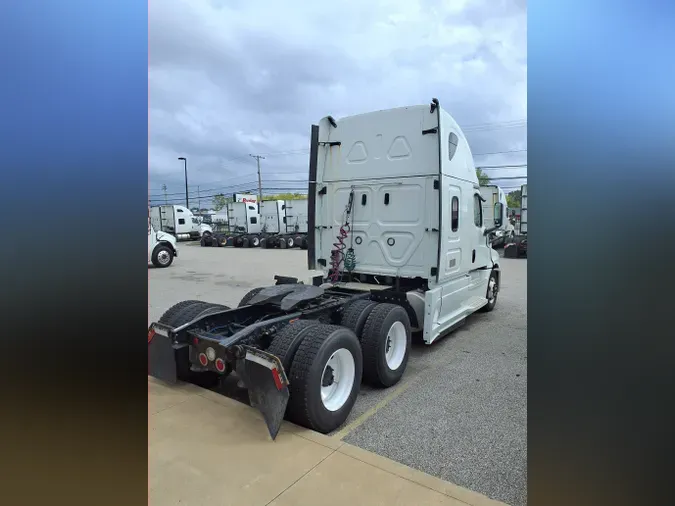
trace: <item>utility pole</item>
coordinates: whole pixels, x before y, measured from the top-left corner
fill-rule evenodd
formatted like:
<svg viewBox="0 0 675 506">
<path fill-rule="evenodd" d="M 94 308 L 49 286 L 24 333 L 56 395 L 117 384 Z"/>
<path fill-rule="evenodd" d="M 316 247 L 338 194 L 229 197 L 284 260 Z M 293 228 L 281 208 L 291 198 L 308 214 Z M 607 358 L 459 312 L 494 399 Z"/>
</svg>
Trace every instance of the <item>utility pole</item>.
<svg viewBox="0 0 675 506">
<path fill-rule="evenodd" d="M 183 161 L 184 163 L 185 179 L 185 188 L 186 204 L 186 208 L 189 209 L 188 188 L 187 164 L 187 159 L 184 157 L 179 157 L 178 159 Z"/>
<path fill-rule="evenodd" d="M 198 209 L 200 213 L 201 211 L 201 207 L 200 192 L 200 188 L 198 185 Z"/>
<path fill-rule="evenodd" d="M 164 191 L 165 201 L 165 205 L 168 205 L 167 188 L 166 184 L 163 184 L 162 187 L 163 193 Z"/>
<path fill-rule="evenodd" d="M 260 155 L 255 155 L 251 154 L 249 155 L 257 160 L 258 187 L 258 206 L 259 210 L 262 202 L 262 187 L 261 176 L 260 163 L 260 159 L 265 159 L 265 157 Z"/>
</svg>

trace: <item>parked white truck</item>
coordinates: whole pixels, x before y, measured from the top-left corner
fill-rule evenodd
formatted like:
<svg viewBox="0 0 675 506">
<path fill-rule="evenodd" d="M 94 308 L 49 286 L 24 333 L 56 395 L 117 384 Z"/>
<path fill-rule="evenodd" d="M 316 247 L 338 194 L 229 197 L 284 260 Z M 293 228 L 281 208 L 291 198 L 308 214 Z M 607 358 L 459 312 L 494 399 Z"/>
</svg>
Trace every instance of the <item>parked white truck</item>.
<svg viewBox="0 0 675 506">
<path fill-rule="evenodd" d="M 201 222 L 188 208 L 178 205 L 163 205 L 151 207 L 151 218 L 153 226 L 156 230 L 174 235 L 177 239 L 182 240 L 189 239 L 194 240 L 199 239 L 204 235 L 211 235 L 213 231 L 211 226 Z"/>
<path fill-rule="evenodd" d="M 484 224 L 486 228 L 494 229 L 488 238 L 493 247 L 502 247 L 506 244 L 513 241 L 515 234 L 515 229 L 508 219 L 508 213 L 506 195 L 504 191 L 497 185 L 486 185 L 480 187 L 480 192 L 483 199 L 483 208 Z M 498 228 L 494 224 L 494 212 L 498 203 L 503 205 L 498 208 L 502 210 L 502 214 L 499 218 L 501 224 Z"/>
<path fill-rule="evenodd" d="M 176 243 L 176 239 L 173 235 L 160 231 L 154 229 L 152 222 L 149 215 L 148 220 L 148 264 L 152 263 L 156 268 L 164 268 L 170 266 L 175 258 L 178 254 Z"/>
<path fill-rule="evenodd" d="M 291 248 L 296 247 L 307 249 L 308 245 L 307 240 L 309 217 L 308 199 L 294 199 L 285 201 L 284 210 L 284 220 L 286 239 L 286 247 Z M 282 242 L 281 247 L 284 247 Z"/>
<path fill-rule="evenodd" d="M 412 332 L 419 331 L 427 344 L 433 343 L 477 310 L 491 311 L 495 308 L 501 277 L 499 254 L 490 247 L 484 222 L 482 199 L 470 148 L 456 121 L 433 100 L 430 105 L 407 107 L 358 115 L 337 120 L 329 116 L 312 126 L 309 177 L 308 269 L 322 271 L 306 285 L 293 278 L 276 276 L 276 285 L 250 290 L 236 309 L 198 301 L 186 301 L 169 308 L 148 332 L 150 374 L 169 383 L 180 379 L 206 385 L 234 371 L 248 390 L 251 404 L 262 412 L 272 438 L 276 437 L 284 417 L 295 423 L 325 433 L 335 430 L 348 418 L 363 381 L 377 387 L 391 387 L 403 377 L 410 355 Z M 500 226 L 503 203 L 495 203 L 495 226 Z"/>
<path fill-rule="evenodd" d="M 262 226 L 257 204 L 253 202 L 242 201 L 240 202 L 232 202 L 227 204 L 227 212 L 229 228 L 228 238 L 226 240 L 226 245 L 231 245 L 235 247 L 257 247 L 260 245 Z"/>
</svg>

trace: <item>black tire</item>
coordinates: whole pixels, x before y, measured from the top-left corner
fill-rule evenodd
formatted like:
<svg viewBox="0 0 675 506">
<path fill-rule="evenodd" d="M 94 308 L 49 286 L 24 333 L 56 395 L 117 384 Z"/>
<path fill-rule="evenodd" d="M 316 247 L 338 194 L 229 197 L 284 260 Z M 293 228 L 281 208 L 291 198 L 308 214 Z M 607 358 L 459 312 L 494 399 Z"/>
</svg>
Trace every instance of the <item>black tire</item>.
<svg viewBox="0 0 675 506">
<path fill-rule="evenodd" d="M 303 237 L 301 236 L 295 236 L 294 241 L 294 246 L 298 248 L 302 248 L 303 241 Z"/>
<path fill-rule="evenodd" d="M 163 314 L 159 321 L 175 328 L 187 323 L 208 311 L 212 311 L 230 308 L 223 305 L 194 300 L 188 300 L 179 303 L 173 306 Z M 202 372 L 195 372 L 190 370 L 189 354 L 183 349 L 183 353 L 177 354 L 176 357 L 177 375 L 180 380 L 192 383 L 204 388 L 212 388 L 218 384 L 220 377 L 218 373 L 212 371 Z"/>
<path fill-rule="evenodd" d="M 210 303 L 206 302 L 198 301 L 184 308 L 176 313 L 170 325 L 175 328 L 187 323 L 210 310 L 219 309 L 230 309 L 224 305 Z"/>
<path fill-rule="evenodd" d="M 342 315 L 340 322 L 341 325 L 350 329 L 360 338 L 361 338 L 364 327 L 368 317 L 377 303 L 369 300 L 358 300 L 347 305 Z"/>
<path fill-rule="evenodd" d="M 242 247 L 245 248 L 250 248 L 251 246 L 251 242 L 249 238 L 247 237 L 246 237 L 242 239 Z"/>
<path fill-rule="evenodd" d="M 280 249 L 286 249 L 288 246 L 286 238 L 280 238 L 279 241 L 279 245 Z"/>
<path fill-rule="evenodd" d="M 237 307 L 242 307 L 248 305 L 248 302 L 264 288 L 265 287 L 259 287 L 251 290 L 242 298 Z"/>
<path fill-rule="evenodd" d="M 311 338 L 302 340 L 291 365 L 289 380 L 290 395 L 287 412 L 288 419 L 297 424 L 325 434 L 335 430 L 344 423 L 352 409 L 359 392 L 362 374 L 363 362 L 359 341 L 352 330 L 338 326 L 322 324 L 312 327 Z M 347 398 L 340 408 L 330 412 L 322 402 L 321 389 L 325 367 L 332 355 L 340 349 L 346 349 L 354 360 L 354 380 Z"/>
<path fill-rule="evenodd" d="M 488 303 L 482 307 L 479 311 L 482 312 L 491 312 L 496 306 L 499 287 L 499 277 L 494 269 L 492 271 L 488 283 L 486 298 L 488 299 Z M 494 288 L 491 286 L 494 279 Z M 495 291 L 491 294 L 491 290 Z"/>
<path fill-rule="evenodd" d="M 361 342 L 364 366 L 363 375 L 364 381 L 375 387 L 389 387 L 399 382 L 405 371 L 411 348 L 411 327 L 409 317 L 405 309 L 398 305 L 385 303 L 379 304 L 373 309 L 368 317 L 362 333 Z M 401 322 L 405 331 L 405 351 L 401 362 L 394 370 L 388 365 L 386 357 L 387 346 L 389 346 L 388 332 L 396 322 Z"/>
<path fill-rule="evenodd" d="M 185 300 L 174 305 L 164 312 L 163 315 L 159 318 L 158 322 L 171 326 L 175 328 L 174 319 L 179 312 L 183 310 L 187 307 L 194 304 L 200 304 L 204 302 L 196 300 Z"/>
<path fill-rule="evenodd" d="M 260 247 L 261 245 L 261 239 L 257 236 L 253 236 L 250 241 L 251 247 Z"/>
<path fill-rule="evenodd" d="M 293 359 L 301 343 L 305 337 L 311 334 L 311 329 L 320 324 L 317 320 L 298 320 L 289 324 L 277 334 L 269 347 L 266 351 L 275 355 L 280 359 L 287 375 L 289 375 Z"/>
<path fill-rule="evenodd" d="M 208 237 L 212 236 L 212 233 L 209 231 L 204 231 L 202 235 L 202 237 Z"/>
<path fill-rule="evenodd" d="M 292 237 L 288 237 L 286 240 L 287 247 L 290 248 L 294 248 L 295 246 L 295 239 Z"/>
<path fill-rule="evenodd" d="M 168 246 L 160 244 L 161 245 L 156 246 L 152 254 L 151 260 L 153 265 L 157 268 L 164 268 L 168 267 L 172 264 L 174 257 L 174 253 L 172 249 Z"/>
<path fill-rule="evenodd" d="M 304 237 L 302 243 L 302 249 L 307 250 L 308 248 L 308 242 L 306 237 Z"/>
</svg>

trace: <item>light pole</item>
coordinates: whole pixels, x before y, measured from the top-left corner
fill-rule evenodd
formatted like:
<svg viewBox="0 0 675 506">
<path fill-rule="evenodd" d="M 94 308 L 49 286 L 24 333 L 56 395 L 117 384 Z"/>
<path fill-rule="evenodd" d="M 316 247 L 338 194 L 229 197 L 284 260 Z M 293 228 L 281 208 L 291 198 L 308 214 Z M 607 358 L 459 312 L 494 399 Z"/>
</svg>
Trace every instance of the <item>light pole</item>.
<svg viewBox="0 0 675 506">
<path fill-rule="evenodd" d="M 184 161 L 185 182 L 185 188 L 186 206 L 189 210 L 188 188 L 187 166 L 187 159 L 184 157 L 180 157 L 177 159 Z"/>
</svg>

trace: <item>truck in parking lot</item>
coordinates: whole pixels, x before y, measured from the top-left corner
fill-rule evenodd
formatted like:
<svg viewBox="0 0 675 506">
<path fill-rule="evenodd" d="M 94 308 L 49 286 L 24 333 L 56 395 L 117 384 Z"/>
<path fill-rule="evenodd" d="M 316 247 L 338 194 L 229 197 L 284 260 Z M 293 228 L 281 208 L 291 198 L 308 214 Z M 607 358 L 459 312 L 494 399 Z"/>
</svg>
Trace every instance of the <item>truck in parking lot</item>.
<svg viewBox="0 0 675 506">
<path fill-rule="evenodd" d="M 170 267 L 174 259 L 178 254 L 176 243 L 176 238 L 172 235 L 155 229 L 149 215 L 148 220 L 148 263 L 152 263 L 155 267 L 160 268 Z"/>
<path fill-rule="evenodd" d="M 508 213 L 506 195 L 504 191 L 497 185 L 485 185 L 480 187 L 481 195 L 483 199 L 483 208 L 484 224 L 486 228 L 495 229 L 490 233 L 488 238 L 493 247 L 501 247 L 513 241 L 515 234 L 515 229 L 508 219 Z M 494 211 L 497 203 L 501 203 L 502 215 L 500 218 L 501 225 L 497 227 L 494 224 Z"/>
<path fill-rule="evenodd" d="M 210 225 L 203 223 L 186 207 L 178 205 L 162 205 L 151 207 L 150 213 L 153 226 L 156 231 L 160 231 L 174 235 L 178 239 L 188 239 L 192 240 L 199 239 L 204 235 L 208 235 L 212 234 L 212 229 Z"/>
<path fill-rule="evenodd" d="M 504 210 L 503 202 L 494 203 L 492 228 L 485 228 L 483 202 L 470 148 L 458 124 L 434 99 L 430 104 L 367 113 L 337 120 L 329 115 L 311 128 L 308 206 L 308 269 L 320 272 L 305 283 L 295 278 L 276 276 L 274 285 L 254 288 L 234 308 L 189 299 L 168 309 L 148 330 L 149 374 L 171 383 L 181 380 L 209 386 L 228 374 L 236 374 L 247 388 L 251 405 L 261 411 L 273 440 L 277 436 L 283 418 L 326 434 L 338 428 L 348 417 L 363 381 L 377 387 L 388 388 L 402 380 L 409 358 L 412 334 L 416 331 L 429 346 L 477 311 L 491 311 L 495 308 L 501 280 L 500 259 L 487 240 L 493 228 L 500 226 Z"/>
<path fill-rule="evenodd" d="M 294 199 L 292 200 L 286 200 L 284 208 L 285 214 L 284 218 L 286 247 L 292 248 L 297 246 L 306 250 L 308 245 L 307 240 L 309 218 L 308 213 L 308 199 Z"/>
<path fill-rule="evenodd" d="M 227 204 L 227 213 L 229 229 L 229 235 L 227 239 L 227 245 L 231 245 L 235 247 L 257 247 L 260 245 L 262 226 L 257 204 L 249 202 L 232 202 Z"/>
</svg>

